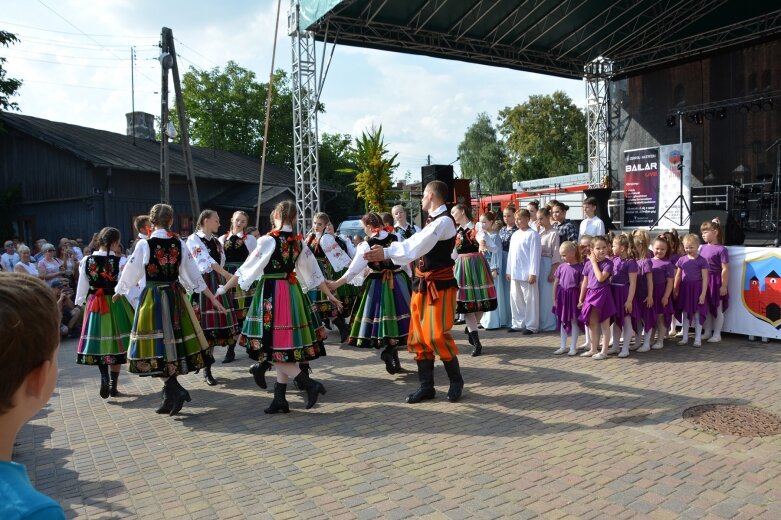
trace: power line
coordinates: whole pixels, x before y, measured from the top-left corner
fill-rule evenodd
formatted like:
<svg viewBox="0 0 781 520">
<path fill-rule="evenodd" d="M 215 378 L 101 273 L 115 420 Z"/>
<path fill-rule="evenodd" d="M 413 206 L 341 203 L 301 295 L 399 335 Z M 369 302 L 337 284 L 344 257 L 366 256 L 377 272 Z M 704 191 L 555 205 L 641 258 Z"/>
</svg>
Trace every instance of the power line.
<svg viewBox="0 0 781 520">
<path fill-rule="evenodd" d="M 74 35 L 88 34 L 82 32 L 78 33 L 65 31 L 60 31 L 48 29 L 27 25 L 4 21 L 0 20 L 0 24 L 26 28 L 41 31 L 61 34 Z M 88 35 L 97 37 L 118 38 L 153 38 L 157 35 L 139 35 L 135 36 L 127 35 L 101 34 L 93 34 Z"/>
<path fill-rule="evenodd" d="M 32 54 L 37 55 L 71 58 L 89 60 L 112 61 L 117 61 L 117 58 L 104 58 L 100 57 L 80 56 L 75 55 L 71 54 L 61 54 L 27 50 L 21 49 L 13 48 L 9 49 L 14 53 Z M 123 61 L 129 61 L 131 58 L 122 58 Z"/>
<path fill-rule="evenodd" d="M 95 45 L 81 42 L 75 43 L 72 41 L 57 39 L 48 39 L 31 36 L 26 36 L 19 34 L 19 36 L 21 43 L 30 43 L 36 45 L 48 46 L 67 47 L 79 48 L 94 51 L 105 50 L 109 47 L 120 48 L 126 48 L 128 45 L 114 44 L 105 46 L 103 45 Z"/>
<path fill-rule="evenodd" d="M 197 55 L 205 59 L 213 64 L 218 67 L 221 66 L 213 60 L 202 54 L 200 52 L 193 48 L 185 44 L 180 40 L 178 38 L 174 38 L 176 42 L 180 44 L 184 47 L 192 51 Z"/>
<path fill-rule="evenodd" d="M 79 88 L 95 90 L 112 91 L 130 92 L 130 89 L 123 89 L 102 87 L 98 87 L 83 85 L 63 83 L 29 79 L 25 79 L 24 82 L 25 84 L 30 83 L 35 83 L 52 85 L 75 88 Z M 136 90 L 136 92 L 140 92 L 144 94 L 150 94 L 157 95 L 159 92 L 149 91 L 142 91 Z"/>
<path fill-rule="evenodd" d="M 125 65 L 113 65 L 115 66 L 107 65 L 97 65 L 78 63 L 49 60 L 48 60 L 25 57 L 19 57 L 20 60 L 54 64 L 61 65 L 65 65 L 69 66 L 90 68 L 107 69 L 124 69 L 128 67 Z"/>
</svg>

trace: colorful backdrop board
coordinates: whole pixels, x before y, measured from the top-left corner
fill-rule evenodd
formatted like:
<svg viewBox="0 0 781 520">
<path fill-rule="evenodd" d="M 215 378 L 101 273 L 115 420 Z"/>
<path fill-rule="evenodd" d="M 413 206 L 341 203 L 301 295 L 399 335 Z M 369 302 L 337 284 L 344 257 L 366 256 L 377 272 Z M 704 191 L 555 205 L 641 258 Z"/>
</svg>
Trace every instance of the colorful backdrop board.
<svg viewBox="0 0 781 520">
<path fill-rule="evenodd" d="M 725 316 L 724 331 L 766 338 L 781 339 L 781 250 L 774 248 L 734 246 L 728 248 L 730 258 L 729 267 L 730 274 L 729 285 L 730 302 Z"/>
<path fill-rule="evenodd" d="M 657 219 L 661 218 L 658 225 L 663 228 L 676 227 L 683 227 L 688 228 L 688 220 L 689 214 L 685 208 L 691 208 L 691 143 L 683 143 L 681 144 L 667 145 L 659 147 L 659 181 L 658 214 Z M 681 174 L 683 178 L 683 197 L 686 203 L 683 210 L 686 221 L 681 221 L 681 204 L 676 200 L 681 193 Z"/>
<path fill-rule="evenodd" d="M 658 217 L 659 167 L 659 148 L 645 148 L 634 150 L 625 151 L 624 196 L 624 219 L 623 226 L 628 227 L 650 226 L 655 223 Z"/>
</svg>

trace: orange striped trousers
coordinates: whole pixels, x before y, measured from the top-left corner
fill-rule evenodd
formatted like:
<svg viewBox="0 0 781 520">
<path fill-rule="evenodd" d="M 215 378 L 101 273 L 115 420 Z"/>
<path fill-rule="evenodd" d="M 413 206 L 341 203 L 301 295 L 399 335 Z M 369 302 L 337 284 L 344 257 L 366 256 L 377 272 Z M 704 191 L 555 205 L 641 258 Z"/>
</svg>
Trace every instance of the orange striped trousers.
<svg viewBox="0 0 781 520">
<path fill-rule="evenodd" d="M 408 351 L 415 354 L 415 360 L 434 359 L 435 355 L 440 357 L 441 361 L 451 361 L 458 353 L 457 347 L 451 335 L 450 331 L 453 325 L 456 305 L 457 287 L 439 290 L 439 298 L 432 303 L 428 298 L 427 294 L 416 291 L 411 294 L 411 312 L 410 329 L 407 343 Z"/>
</svg>

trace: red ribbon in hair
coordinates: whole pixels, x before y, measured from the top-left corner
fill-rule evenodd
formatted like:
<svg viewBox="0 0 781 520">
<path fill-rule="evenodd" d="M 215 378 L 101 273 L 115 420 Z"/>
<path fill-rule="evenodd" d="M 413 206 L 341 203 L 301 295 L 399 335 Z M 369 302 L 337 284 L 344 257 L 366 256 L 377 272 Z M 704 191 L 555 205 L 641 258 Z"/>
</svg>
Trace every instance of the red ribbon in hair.
<svg viewBox="0 0 781 520">
<path fill-rule="evenodd" d="M 109 306 L 107 302 L 106 296 L 103 288 L 95 289 L 94 296 L 91 300 L 88 308 L 88 312 L 97 312 L 102 315 L 108 314 L 109 310 Z"/>
<path fill-rule="evenodd" d="M 392 226 L 388 225 L 385 225 L 383 229 L 387 232 L 389 233 L 393 233 L 395 230 Z"/>
</svg>

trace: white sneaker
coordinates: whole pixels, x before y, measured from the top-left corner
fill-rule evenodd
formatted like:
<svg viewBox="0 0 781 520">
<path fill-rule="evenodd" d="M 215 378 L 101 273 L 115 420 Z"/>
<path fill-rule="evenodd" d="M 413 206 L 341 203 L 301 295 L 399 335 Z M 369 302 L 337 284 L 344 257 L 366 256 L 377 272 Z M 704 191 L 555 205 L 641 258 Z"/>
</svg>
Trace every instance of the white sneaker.
<svg viewBox="0 0 781 520">
<path fill-rule="evenodd" d="M 570 349 L 567 355 L 570 356 L 576 356 L 577 354 L 577 349 Z"/>
<path fill-rule="evenodd" d="M 624 358 L 629 357 L 630 354 L 628 350 L 622 350 L 618 355 L 619 358 Z"/>
<path fill-rule="evenodd" d="M 642 346 L 638 348 L 636 352 L 641 353 L 647 352 L 651 350 L 650 346 L 643 344 Z"/>
<path fill-rule="evenodd" d="M 658 341 L 660 342 L 657 342 L 651 346 L 651 349 L 655 350 L 659 350 L 663 349 L 664 345 L 662 341 Z"/>
<path fill-rule="evenodd" d="M 603 360 L 608 358 L 607 354 L 601 353 L 597 353 L 592 356 L 592 359 L 599 360 Z"/>
<path fill-rule="evenodd" d="M 620 352 L 620 347 L 616 346 L 611 346 L 606 352 L 608 355 L 617 354 Z"/>
<path fill-rule="evenodd" d="M 709 332 L 707 333 L 703 333 L 702 336 L 702 340 L 707 340 L 711 337 L 711 333 Z"/>
<path fill-rule="evenodd" d="M 590 350 L 580 354 L 580 357 L 591 357 L 597 354 L 592 353 Z"/>
<path fill-rule="evenodd" d="M 688 337 L 677 342 L 677 345 L 682 346 L 684 346 L 688 344 Z"/>
<path fill-rule="evenodd" d="M 631 344 L 630 343 L 629 350 L 632 351 L 636 351 L 640 348 L 641 344 L 636 342 Z"/>
<path fill-rule="evenodd" d="M 692 346 L 695 347 L 701 347 L 702 343 L 698 341 L 695 341 Z"/>
<path fill-rule="evenodd" d="M 708 341 L 706 342 L 712 343 L 716 343 L 721 341 L 721 336 L 719 335 L 715 335 L 706 340 Z"/>
<path fill-rule="evenodd" d="M 554 354 L 555 355 L 559 355 L 563 354 L 568 351 L 568 348 L 566 347 L 561 347 L 555 351 Z"/>
</svg>

